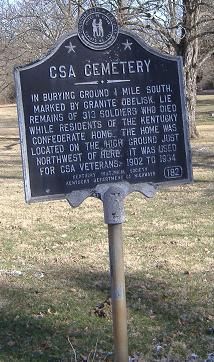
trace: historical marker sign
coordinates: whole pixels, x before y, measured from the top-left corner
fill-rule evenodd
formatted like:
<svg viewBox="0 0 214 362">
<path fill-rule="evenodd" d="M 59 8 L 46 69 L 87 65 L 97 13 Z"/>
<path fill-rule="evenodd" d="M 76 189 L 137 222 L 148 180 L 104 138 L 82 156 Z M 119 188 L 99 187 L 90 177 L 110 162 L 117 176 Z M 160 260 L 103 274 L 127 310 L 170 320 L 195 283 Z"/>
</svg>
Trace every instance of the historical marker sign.
<svg viewBox="0 0 214 362">
<path fill-rule="evenodd" d="M 27 66 L 16 68 L 15 73 L 25 186 L 26 201 L 32 201 L 62 198 L 76 190 L 94 189 L 98 184 L 125 182 L 132 184 L 145 183 L 176 183 L 189 182 L 191 178 L 191 165 L 187 132 L 187 119 L 184 102 L 181 58 L 164 55 L 148 47 L 139 37 L 128 31 L 118 30 L 116 21 L 110 13 L 104 9 L 97 8 L 85 12 L 80 19 L 78 32 L 65 36 L 45 58 Z"/>
</svg>

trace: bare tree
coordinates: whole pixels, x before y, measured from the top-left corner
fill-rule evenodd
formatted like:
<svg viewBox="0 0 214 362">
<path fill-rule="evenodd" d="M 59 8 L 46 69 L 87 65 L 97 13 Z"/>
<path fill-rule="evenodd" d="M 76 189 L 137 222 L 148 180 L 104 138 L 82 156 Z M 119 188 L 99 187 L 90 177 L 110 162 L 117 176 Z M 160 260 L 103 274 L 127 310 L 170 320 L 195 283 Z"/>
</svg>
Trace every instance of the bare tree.
<svg viewBox="0 0 214 362">
<path fill-rule="evenodd" d="M 70 0 L 65 1 L 61 0 L 22 0 L 10 2 L 9 0 L 0 0 L 0 48 L 1 52 L 0 59 L 0 93 L 5 91 L 6 89 L 10 90 L 11 84 L 13 84 L 12 74 L 14 65 L 25 64 L 37 59 L 46 53 L 48 49 L 52 46 L 61 35 L 72 30 L 75 26 L 76 20 L 85 2 L 80 0 L 78 2 Z"/>
<path fill-rule="evenodd" d="M 198 137 L 195 118 L 197 79 L 197 74 L 200 69 L 208 58 L 214 54 L 214 32 L 213 28 L 214 20 L 214 4 L 209 0 L 174 0 L 148 1 L 142 1 L 138 0 L 132 2 L 127 20 L 131 27 L 144 34 L 149 34 L 150 41 L 164 51 L 173 54 L 180 55 L 183 59 L 186 87 L 187 105 L 189 116 L 189 127 L 191 137 Z"/>
<path fill-rule="evenodd" d="M 1 25 L 0 46 L 1 53 L 0 58 L 0 89 L 5 89 L 9 83 L 10 75 L 14 64 L 26 63 L 44 54 L 61 35 L 72 30 L 75 26 L 77 19 L 83 10 L 95 6 L 103 6 L 115 14 L 121 26 L 125 26 L 141 34 L 148 43 L 167 53 L 180 55 L 183 59 L 186 85 L 187 105 L 189 115 L 190 135 L 195 138 L 198 134 L 195 119 L 196 93 L 196 87 L 197 73 L 204 63 L 214 52 L 213 28 L 214 20 L 214 6 L 211 0 L 111 0 L 19 0 L 15 1 L 0 0 L 0 20 Z"/>
<path fill-rule="evenodd" d="M 119 8 L 122 13 L 122 24 L 140 33 L 149 44 L 158 48 L 166 53 L 180 55 L 183 59 L 186 88 L 187 106 L 189 117 L 189 128 L 191 137 L 198 137 L 195 118 L 197 79 L 197 74 L 204 64 L 214 53 L 214 32 L 213 28 L 214 22 L 214 5 L 212 0 L 161 0 L 157 1 L 149 0 L 112 0 L 110 3 L 104 0 L 102 1 L 97 1 L 96 5 L 110 6 L 112 11 L 117 15 Z"/>
</svg>

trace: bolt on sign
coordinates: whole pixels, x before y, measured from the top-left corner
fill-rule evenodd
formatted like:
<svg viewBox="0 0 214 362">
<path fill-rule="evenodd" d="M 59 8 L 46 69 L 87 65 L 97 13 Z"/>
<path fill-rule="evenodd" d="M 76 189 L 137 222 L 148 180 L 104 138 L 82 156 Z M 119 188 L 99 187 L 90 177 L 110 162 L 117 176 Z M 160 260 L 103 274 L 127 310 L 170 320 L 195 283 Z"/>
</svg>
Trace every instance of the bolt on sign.
<svg viewBox="0 0 214 362">
<path fill-rule="evenodd" d="M 102 8 L 93 8 L 83 13 L 79 20 L 78 31 L 62 37 L 51 51 L 43 58 L 31 64 L 15 68 L 15 76 L 24 178 L 26 202 L 65 198 L 74 192 L 87 191 L 90 195 L 97 186 L 115 183 L 131 185 L 132 190 L 139 189 L 139 184 L 175 184 L 189 182 L 192 176 L 190 153 L 188 138 L 188 122 L 186 113 L 181 58 L 160 53 L 147 45 L 134 33 L 127 30 L 118 29 L 117 22 L 111 13 Z"/>
</svg>

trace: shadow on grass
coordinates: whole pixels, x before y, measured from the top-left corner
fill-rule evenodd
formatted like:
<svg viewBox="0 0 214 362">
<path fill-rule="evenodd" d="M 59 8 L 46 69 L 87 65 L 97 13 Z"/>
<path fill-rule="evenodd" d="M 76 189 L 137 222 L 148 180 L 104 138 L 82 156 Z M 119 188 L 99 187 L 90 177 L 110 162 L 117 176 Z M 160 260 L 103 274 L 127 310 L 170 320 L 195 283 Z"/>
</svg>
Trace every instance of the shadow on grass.
<svg viewBox="0 0 214 362">
<path fill-rule="evenodd" d="M 49 267 L 47 271 L 43 287 L 39 290 L 35 287 L 14 289 L 6 287 L 1 288 L 1 298 L 7 302 L 1 306 L 0 315 L 0 355 L 1 361 L 59 361 L 64 362 L 71 361 L 71 347 L 68 343 L 68 325 L 74 322 L 77 332 L 72 334 L 71 339 L 75 346 L 76 339 L 82 347 L 81 353 L 87 353 L 94 347 L 97 336 L 102 340 L 108 340 L 106 345 L 108 352 L 112 350 L 111 335 L 111 313 L 105 318 L 98 317 L 95 312 L 97 305 L 104 304 L 110 295 L 109 274 L 102 272 L 77 270 L 73 268 L 58 268 Z M 182 274 L 177 277 L 177 283 L 174 276 L 170 275 L 166 277 L 149 278 L 142 274 L 128 274 L 126 280 L 127 303 L 129 315 L 130 347 L 141 352 L 148 353 L 153 349 L 152 343 L 170 343 L 175 340 L 184 341 L 189 348 L 193 347 L 195 353 L 206 353 L 211 347 L 211 341 L 206 336 L 206 329 L 207 325 L 206 314 L 209 314 L 207 302 L 191 300 L 186 289 L 189 276 Z M 137 342 L 135 336 L 130 332 L 138 332 Z M 181 294 L 187 292 L 186 298 Z M 197 274 L 193 278 L 198 279 Z M 90 340 L 88 334 L 92 334 Z M 87 329 L 87 339 L 85 333 Z"/>
<path fill-rule="evenodd" d="M 47 356 L 52 356 L 52 349 L 49 341 L 50 341 L 61 331 L 57 331 L 53 326 L 48 324 L 46 320 L 35 320 L 29 316 L 24 314 L 24 310 L 21 316 L 13 314 L 13 311 L 0 313 L 0 360 L 5 362 L 8 361 L 32 361 L 36 360 L 47 361 Z M 54 358 L 50 359 L 54 361 Z"/>
<path fill-rule="evenodd" d="M 208 180 L 199 179 L 195 177 L 194 178 L 194 183 L 198 183 L 205 184 L 203 183 L 207 184 L 206 183 L 210 184 L 211 182 L 212 181 Z"/>
<path fill-rule="evenodd" d="M 12 119 L 8 119 L 8 121 L 4 121 L 6 120 L 2 121 L 0 118 L 0 128 L 10 129 L 11 128 L 16 129 L 18 128 L 17 123 L 17 121 L 15 121 Z"/>
<path fill-rule="evenodd" d="M 8 150 L 12 150 L 11 149 L 19 144 L 20 144 L 19 140 L 18 142 L 10 143 L 12 144 L 6 145 L 5 144 L 4 149 L 8 151 Z"/>
<path fill-rule="evenodd" d="M 2 156 L 1 154 L 0 165 L 0 180 L 3 179 L 3 180 L 10 179 L 19 180 L 23 179 L 22 174 L 21 166 L 21 162 L 20 158 L 15 157 L 8 160 L 8 156 Z"/>
<path fill-rule="evenodd" d="M 204 118 L 204 116 L 209 117 L 210 117 L 212 121 L 213 117 L 212 115 L 211 117 L 211 113 L 214 113 L 210 110 L 205 109 L 205 110 L 197 112 L 197 118 L 199 118 L 203 116 Z"/>
<path fill-rule="evenodd" d="M 0 179 L 7 180 L 7 179 L 12 180 L 23 180 L 23 177 L 22 176 L 12 175 L 13 176 L 9 175 L 0 175 Z"/>
<path fill-rule="evenodd" d="M 212 105 L 213 100 L 211 99 L 212 100 L 204 99 L 197 99 L 197 106 L 201 106 L 201 105 L 205 106 L 210 107 L 210 105 Z"/>
<path fill-rule="evenodd" d="M 0 302 L 3 297 L 6 301 L 5 306 L 1 306 L 0 311 L 0 362 L 28 361 L 61 362 L 71 361 L 71 348 L 68 342 L 67 323 L 61 321 L 55 313 L 46 307 L 52 303 L 51 299 L 44 298 L 42 294 L 32 288 L 27 289 L 23 288 L 12 289 L 12 288 L 1 287 L 1 293 Z M 36 303 L 31 301 L 35 297 Z"/>
<path fill-rule="evenodd" d="M 214 167 L 214 153 L 210 153 L 210 151 L 203 153 L 200 151 L 194 151 L 193 156 L 194 154 L 193 161 L 193 167 L 197 167 L 203 169 L 213 169 Z"/>
<path fill-rule="evenodd" d="M 79 325 L 78 321 L 74 324 L 79 328 L 68 334 L 67 322 L 61 323 L 57 321 L 48 323 L 46 317 L 42 320 L 33 320 L 31 316 L 22 314 L 20 317 L 6 314 L 2 316 L 0 312 L 0 339 L 1 343 L 0 348 L 0 362 L 29 362 L 33 361 L 48 362 L 76 362 L 75 356 L 77 357 L 77 361 L 86 361 L 82 356 L 88 356 L 96 351 L 96 341 L 99 331 L 92 331 L 82 332 L 83 327 Z M 88 343 L 86 336 L 91 332 L 91 341 L 93 338 L 93 343 Z M 109 352 L 102 352 L 103 357 L 102 361 L 106 361 L 106 356 Z M 81 338 L 82 350 L 76 348 Z M 98 361 L 96 358 L 94 361 Z M 99 362 L 101 361 L 99 357 Z"/>
</svg>

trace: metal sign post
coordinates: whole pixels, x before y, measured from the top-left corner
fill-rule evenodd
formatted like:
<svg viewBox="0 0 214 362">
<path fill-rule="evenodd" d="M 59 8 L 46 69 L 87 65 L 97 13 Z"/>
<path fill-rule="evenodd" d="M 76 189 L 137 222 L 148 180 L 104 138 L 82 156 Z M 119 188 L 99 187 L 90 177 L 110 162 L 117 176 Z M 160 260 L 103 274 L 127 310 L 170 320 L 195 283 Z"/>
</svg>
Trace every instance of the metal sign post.
<svg viewBox="0 0 214 362">
<path fill-rule="evenodd" d="M 126 297 L 125 288 L 124 260 L 123 255 L 122 225 L 125 221 L 124 205 L 123 202 L 126 196 L 134 191 L 138 191 L 148 198 L 152 198 L 155 194 L 156 190 L 154 186 L 150 184 L 129 185 L 131 184 L 124 182 L 122 183 L 107 185 L 99 185 L 93 190 L 85 190 L 85 192 L 74 191 L 66 196 L 67 200 L 72 207 L 78 207 L 87 197 L 92 196 L 97 198 L 103 201 L 104 216 L 104 220 L 108 227 L 109 251 L 110 264 L 111 286 L 112 313 L 113 325 L 113 329 L 115 362 L 128 362 L 128 346 L 127 323 Z"/>
<path fill-rule="evenodd" d="M 127 324 L 126 295 L 125 292 L 125 283 L 124 266 L 123 251 L 122 228 L 122 224 L 108 224 L 109 250 L 110 263 L 111 283 L 112 316 L 113 320 L 114 351 L 115 355 L 115 362 L 128 362 L 128 347 Z"/>
<path fill-rule="evenodd" d="M 111 186 L 104 195 L 103 201 L 104 209 L 104 215 L 105 221 L 108 225 L 109 253 L 110 263 L 111 285 L 112 316 L 113 320 L 113 327 L 115 362 L 128 362 L 128 346 L 127 323 L 126 297 L 125 288 L 124 262 L 123 253 L 122 224 L 124 221 L 124 210 L 123 205 L 124 191 L 120 188 L 116 186 Z"/>
</svg>

